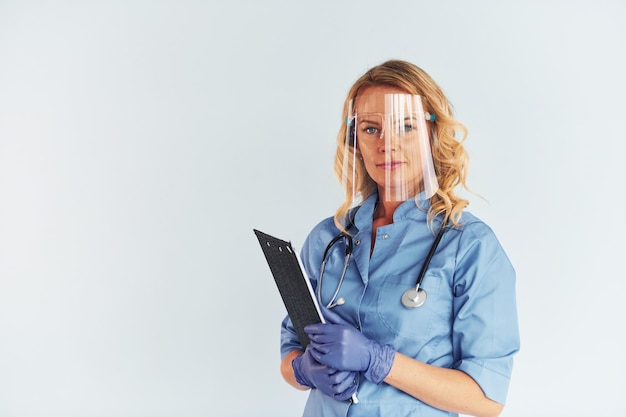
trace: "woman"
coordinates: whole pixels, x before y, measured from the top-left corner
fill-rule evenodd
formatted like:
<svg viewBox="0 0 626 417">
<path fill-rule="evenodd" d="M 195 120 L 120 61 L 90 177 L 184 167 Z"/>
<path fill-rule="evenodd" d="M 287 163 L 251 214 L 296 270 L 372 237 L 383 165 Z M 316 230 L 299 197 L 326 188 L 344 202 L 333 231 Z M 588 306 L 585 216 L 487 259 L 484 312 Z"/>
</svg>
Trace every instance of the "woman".
<svg viewBox="0 0 626 417">
<path fill-rule="evenodd" d="M 468 158 L 462 143 L 454 134 L 466 134 L 465 127 L 453 118 L 452 108 L 440 88 L 423 70 L 408 62 L 393 60 L 371 68 L 352 85 L 345 103 L 334 168 L 346 191 L 346 200 L 333 217 L 325 219 L 313 229 L 303 245 L 301 259 L 322 304 L 326 323 L 305 327 L 311 342 L 304 351 L 288 318 L 284 319 L 281 336 L 281 372 L 286 381 L 298 389 L 311 389 L 304 416 L 450 416 L 459 413 L 480 416 L 498 416 L 506 399 L 514 354 L 520 349 L 515 298 L 515 272 L 491 228 L 463 209 L 469 203 L 454 193 L 454 187 L 465 186 Z"/>
</svg>

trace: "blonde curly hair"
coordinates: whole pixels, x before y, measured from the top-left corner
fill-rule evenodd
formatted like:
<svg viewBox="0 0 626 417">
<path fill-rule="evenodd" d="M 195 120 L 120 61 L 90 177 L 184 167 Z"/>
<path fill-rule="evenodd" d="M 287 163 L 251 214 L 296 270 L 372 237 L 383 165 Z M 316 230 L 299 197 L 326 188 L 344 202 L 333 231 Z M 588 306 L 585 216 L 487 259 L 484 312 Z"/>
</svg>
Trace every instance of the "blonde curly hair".
<svg viewBox="0 0 626 417">
<path fill-rule="evenodd" d="M 399 60 L 389 60 L 368 70 L 355 82 L 349 91 L 343 107 L 342 123 L 337 136 L 337 147 L 334 168 L 335 174 L 341 183 L 344 179 L 343 174 L 344 156 L 346 148 L 346 137 L 348 127 L 345 121 L 348 117 L 349 103 L 365 88 L 379 86 L 397 88 L 407 93 L 422 96 L 424 111 L 435 115 L 430 141 L 434 165 L 439 187 L 435 195 L 430 198 L 430 206 L 428 210 L 428 222 L 432 226 L 434 218 L 442 215 L 444 223 L 450 221 L 454 226 L 459 226 L 462 210 L 470 203 L 454 193 L 454 189 L 460 185 L 467 190 L 466 179 L 469 157 L 462 143 L 467 135 L 467 129 L 463 124 L 454 119 L 452 107 L 441 89 L 427 73 L 414 64 Z M 354 161 L 355 179 L 347 178 L 345 185 L 345 200 L 335 213 L 334 222 L 339 229 L 346 232 L 345 221 L 349 209 L 354 205 L 353 188 L 363 201 L 377 190 L 377 185 L 367 173 L 362 159 L 357 158 L 348 162 L 350 172 Z M 461 139 L 456 139 L 456 133 L 461 133 Z"/>
</svg>

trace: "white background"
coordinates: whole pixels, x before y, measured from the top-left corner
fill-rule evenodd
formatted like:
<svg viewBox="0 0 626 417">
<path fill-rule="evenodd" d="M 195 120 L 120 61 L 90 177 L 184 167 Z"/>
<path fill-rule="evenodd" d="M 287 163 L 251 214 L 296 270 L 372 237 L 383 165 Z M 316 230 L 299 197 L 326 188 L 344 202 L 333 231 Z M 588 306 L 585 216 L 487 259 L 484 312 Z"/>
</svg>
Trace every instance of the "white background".
<svg viewBox="0 0 626 417">
<path fill-rule="evenodd" d="M 288 387 L 279 376 L 279 324 L 285 311 L 253 232 L 255 227 L 292 241 L 298 249 L 312 226 L 335 211 L 343 195 L 332 173 L 335 136 L 341 122 L 341 105 L 349 86 L 368 68 L 393 57 L 411 61 L 426 69 L 443 88 L 469 130 L 471 211 L 494 228 L 517 270 L 522 349 L 517 357 L 505 416 L 623 416 L 626 385 L 624 326 L 624 158 L 626 5 L 620 1 L 281 1 L 0 1 L 0 416 L 151 416 L 299 416 L 307 395 Z"/>
</svg>

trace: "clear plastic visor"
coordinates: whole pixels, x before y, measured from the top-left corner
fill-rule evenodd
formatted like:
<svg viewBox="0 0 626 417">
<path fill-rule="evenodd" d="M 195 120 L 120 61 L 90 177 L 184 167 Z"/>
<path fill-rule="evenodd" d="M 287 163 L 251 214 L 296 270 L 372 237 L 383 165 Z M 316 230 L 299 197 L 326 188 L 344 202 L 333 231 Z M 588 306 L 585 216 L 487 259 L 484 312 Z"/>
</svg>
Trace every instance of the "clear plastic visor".
<svg viewBox="0 0 626 417">
<path fill-rule="evenodd" d="M 362 192 L 368 183 L 367 176 L 376 183 L 380 200 L 402 202 L 419 195 L 424 198 L 431 198 L 439 188 L 433 162 L 428 131 L 432 116 L 424 111 L 421 96 L 406 94 L 373 94 L 360 96 L 350 101 L 349 105 L 343 163 L 342 180 L 344 187 L 352 188 L 353 199 L 355 203 L 363 198 Z"/>
</svg>

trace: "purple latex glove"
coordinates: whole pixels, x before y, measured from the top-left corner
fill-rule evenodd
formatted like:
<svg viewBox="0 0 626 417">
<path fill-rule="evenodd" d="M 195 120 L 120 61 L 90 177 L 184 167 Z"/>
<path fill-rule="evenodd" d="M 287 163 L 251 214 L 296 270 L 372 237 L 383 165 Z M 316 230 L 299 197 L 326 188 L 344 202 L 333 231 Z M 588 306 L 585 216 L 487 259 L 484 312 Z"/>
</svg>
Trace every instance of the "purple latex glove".
<svg viewBox="0 0 626 417">
<path fill-rule="evenodd" d="M 339 401 L 343 401 L 347 400 L 355 393 L 357 388 L 356 383 L 357 373 L 349 371 L 339 371 L 317 362 L 311 355 L 311 349 L 309 345 L 302 355 L 296 357 L 292 362 L 292 366 L 296 380 L 301 385 L 319 389 L 323 393 Z"/>
<path fill-rule="evenodd" d="M 324 309 L 323 313 L 327 323 L 306 326 L 305 330 L 311 339 L 308 349 L 315 360 L 320 363 L 339 370 L 363 372 L 365 377 L 370 381 L 378 384 L 383 381 L 391 369 L 395 356 L 395 349 L 389 345 L 382 344 L 366 337 L 352 325 L 348 323 L 335 313 L 328 309 Z"/>
</svg>

